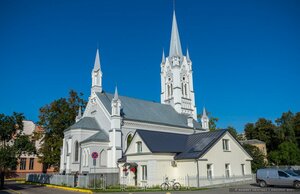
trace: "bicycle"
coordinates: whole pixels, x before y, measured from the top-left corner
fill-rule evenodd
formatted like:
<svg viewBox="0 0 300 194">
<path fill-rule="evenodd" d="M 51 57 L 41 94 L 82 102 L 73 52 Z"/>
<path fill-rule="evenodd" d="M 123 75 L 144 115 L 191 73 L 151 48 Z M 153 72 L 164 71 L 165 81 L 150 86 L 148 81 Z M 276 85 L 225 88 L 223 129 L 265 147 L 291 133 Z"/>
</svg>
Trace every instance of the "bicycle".
<svg viewBox="0 0 300 194">
<path fill-rule="evenodd" d="M 181 186 L 179 182 L 175 182 L 175 179 L 174 179 L 170 181 L 169 182 L 168 177 L 166 177 L 165 180 L 166 181 L 161 184 L 161 189 L 164 190 L 169 190 L 170 187 L 174 188 L 172 189 L 175 190 L 180 190 Z"/>
</svg>

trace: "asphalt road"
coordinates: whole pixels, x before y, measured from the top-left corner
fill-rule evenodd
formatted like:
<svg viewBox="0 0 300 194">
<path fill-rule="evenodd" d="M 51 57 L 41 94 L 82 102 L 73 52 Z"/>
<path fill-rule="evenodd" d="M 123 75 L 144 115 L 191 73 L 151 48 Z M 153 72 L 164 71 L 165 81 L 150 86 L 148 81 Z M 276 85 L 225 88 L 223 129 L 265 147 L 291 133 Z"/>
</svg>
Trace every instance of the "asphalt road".
<svg viewBox="0 0 300 194">
<path fill-rule="evenodd" d="M 198 194 L 196 193 L 205 194 L 290 194 L 300 194 L 300 189 L 297 190 L 292 188 L 271 187 L 261 188 L 254 184 L 246 184 L 244 185 L 232 186 L 220 188 L 212 188 L 203 190 L 191 191 L 173 192 L 175 191 L 165 192 L 117 192 L 120 194 Z M 26 194 L 54 194 L 52 193 L 59 194 L 75 194 L 80 192 L 75 192 L 52 188 L 45 187 L 41 186 L 18 183 L 13 181 L 9 182 L 6 182 L 6 190 L 0 190 L 0 194 L 15 194 L 19 193 Z M 108 192 L 104 193 L 108 194 Z M 116 192 L 112 193 L 116 194 Z"/>
<path fill-rule="evenodd" d="M 7 189 L 1 190 L 0 189 L 0 194 L 9 194 L 7 193 L 14 194 L 55 194 L 72 194 L 81 193 L 79 192 L 66 191 L 61 189 L 50 188 L 42 186 L 32 185 L 20 183 L 16 183 L 15 181 L 7 181 L 9 182 L 5 182 L 5 188 Z"/>
</svg>

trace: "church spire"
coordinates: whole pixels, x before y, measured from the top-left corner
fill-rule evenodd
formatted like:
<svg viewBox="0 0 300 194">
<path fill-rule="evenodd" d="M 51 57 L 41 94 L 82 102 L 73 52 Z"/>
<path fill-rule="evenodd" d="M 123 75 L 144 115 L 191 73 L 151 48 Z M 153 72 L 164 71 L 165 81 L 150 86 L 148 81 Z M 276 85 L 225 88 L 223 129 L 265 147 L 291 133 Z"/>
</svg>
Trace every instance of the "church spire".
<svg viewBox="0 0 300 194">
<path fill-rule="evenodd" d="M 95 60 L 94 67 L 92 71 L 92 92 L 91 90 L 92 94 L 94 92 L 102 92 L 102 73 L 100 64 L 100 60 L 99 49 L 97 49 L 96 54 Z"/>
<path fill-rule="evenodd" d="M 175 11 L 174 9 L 173 14 L 173 20 L 172 24 L 171 39 L 170 44 L 169 57 L 177 56 L 182 57 L 182 52 L 180 39 L 178 29 L 176 18 Z"/>
<path fill-rule="evenodd" d="M 93 71 L 96 71 L 100 70 L 101 72 L 100 58 L 99 53 L 99 49 L 97 49 L 95 60 L 94 67 Z"/>
</svg>

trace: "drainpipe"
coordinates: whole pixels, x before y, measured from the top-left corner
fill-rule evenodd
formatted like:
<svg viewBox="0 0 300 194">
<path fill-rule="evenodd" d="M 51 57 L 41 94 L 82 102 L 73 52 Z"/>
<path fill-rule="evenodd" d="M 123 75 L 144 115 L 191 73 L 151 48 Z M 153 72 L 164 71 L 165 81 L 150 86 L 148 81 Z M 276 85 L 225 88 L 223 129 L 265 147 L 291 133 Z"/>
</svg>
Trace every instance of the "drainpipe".
<svg viewBox="0 0 300 194">
<path fill-rule="evenodd" d="M 196 159 L 197 171 L 197 188 L 201 187 L 200 186 L 199 181 L 200 181 L 199 174 L 199 166 L 198 161 L 199 163 L 198 159 Z"/>
</svg>

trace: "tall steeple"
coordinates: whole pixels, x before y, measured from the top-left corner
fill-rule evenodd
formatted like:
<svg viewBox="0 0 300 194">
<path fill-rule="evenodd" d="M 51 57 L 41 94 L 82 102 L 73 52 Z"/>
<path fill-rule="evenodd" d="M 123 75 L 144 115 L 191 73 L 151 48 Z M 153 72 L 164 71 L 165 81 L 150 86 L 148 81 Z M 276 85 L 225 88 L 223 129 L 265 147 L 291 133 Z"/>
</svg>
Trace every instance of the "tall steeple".
<svg viewBox="0 0 300 194">
<path fill-rule="evenodd" d="M 99 50 L 97 48 L 95 60 L 94 67 L 92 71 L 92 92 L 91 90 L 92 94 L 94 92 L 102 92 L 102 73 L 101 69 L 100 60 Z"/>
<path fill-rule="evenodd" d="M 172 58 L 174 56 L 182 57 L 182 50 L 181 45 L 180 38 L 178 30 L 177 22 L 176 18 L 175 9 L 173 12 L 173 20 L 172 24 L 171 39 L 170 44 L 169 57 Z"/>
<path fill-rule="evenodd" d="M 175 11 L 173 11 L 173 17 L 171 34 L 169 55 L 165 58 L 163 52 L 163 57 L 161 65 L 161 103 L 166 104 L 170 104 L 178 113 L 188 115 L 191 122 L 191 116 L 195 121 L 197 118 L 197 109 L 195 103 L 195 97 L 193 83 L 193 78 L 192 63 L 189 56 L 189 52 L 187 50 L 187 56 L 183 56 L 181 45 L 179 33 L 177 24 Z"/>
</svg>

